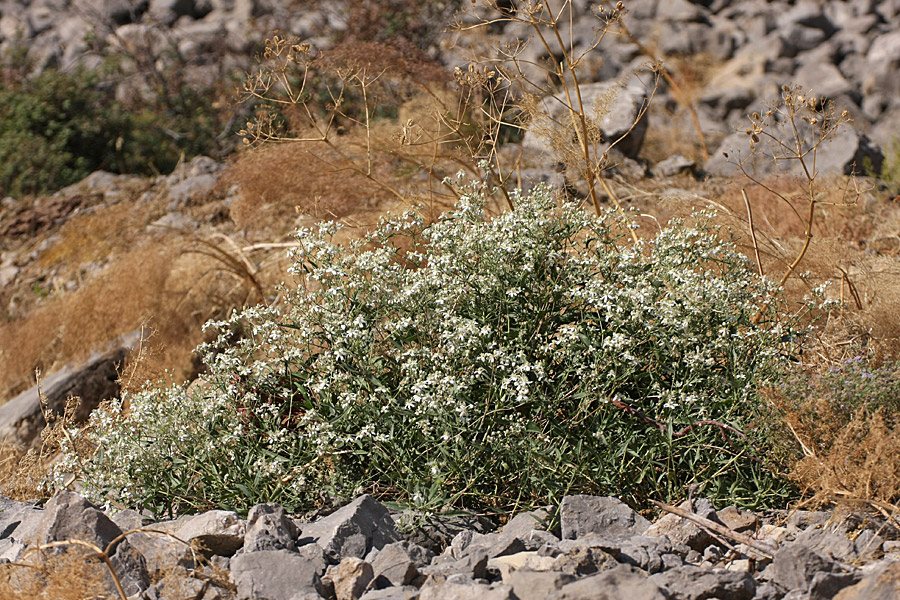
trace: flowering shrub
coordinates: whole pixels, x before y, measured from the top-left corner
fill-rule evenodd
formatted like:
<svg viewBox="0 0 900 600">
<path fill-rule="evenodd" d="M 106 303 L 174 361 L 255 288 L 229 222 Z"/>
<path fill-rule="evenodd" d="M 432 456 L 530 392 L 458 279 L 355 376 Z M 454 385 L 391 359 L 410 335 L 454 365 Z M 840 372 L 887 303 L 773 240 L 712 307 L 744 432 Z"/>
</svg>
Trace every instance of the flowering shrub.
<svg viewBox="0 0 900 600">
<path fill-rule="evenodd" d="M 780 504 L 791 488 L 768 468 L 763 410 L 756 399 L 757 386 L 770 380 L 777 369 L 779 326 L 754 318 L 762 306 L 772 306 L 773 285 L 755 277 L 742 256 L 700 214 L 698 226 L 675 222 L 651 240 L 631 244 L 624 218 L 611 212 L 594 218 L 574 203 L 559 203 L 548 189 L 538 189 L 515 200 L 515 210 L 488 219 L 482 189 L 472 189 L 452 211 L 428 226 L 415 212 L 383 220 L 375 232 L 345 247 L 332 243 L 334 222 L 299 232 L 292 268 L 298 282 L 281 308 L 254 307 L 225 322 L 210 323 L 220 337 L 204 349 L 209 372 L 190 388 L 150 389 L 126 397 L 128 415 L 118 402 L 95 414 L 82 435 L 97 451 L 81 461 L 71 451 L 63 468 L 83 470 L 85 490 L 99 500 L 107 496 L 127 505 L 174 512 L 218 506 L 242 510 L 259 502 L 278 502 L 292 509 L 307 507 L 323 494 L 346 495 L 365 491 L 431 510 L 448 505 L 504 509 L 547 503 L 567 493 L 613 494 L 639 507 L 651 497 L 667 500 L 684 496 L 686 485 L 697 484 L 705 496 L 749 506 Z"/>
</svg>

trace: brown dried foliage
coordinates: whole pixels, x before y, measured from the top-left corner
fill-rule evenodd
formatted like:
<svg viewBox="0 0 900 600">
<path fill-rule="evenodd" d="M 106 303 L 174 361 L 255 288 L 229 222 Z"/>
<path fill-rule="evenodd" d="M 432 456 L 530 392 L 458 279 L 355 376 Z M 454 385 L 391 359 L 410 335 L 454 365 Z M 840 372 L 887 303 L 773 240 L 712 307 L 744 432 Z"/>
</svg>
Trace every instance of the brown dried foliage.
<svg viewBox="0 0 900 600">
<path fill-rule="evenodd" d="M 811 400 L 815 407 L 817 419 L 800 419 L 796 413 L 789 413 L 786 418 L 796 432 L 798 439 L 806 440 L 807 453 L 793 468 L 791 476 L 801 487 L 813 493 L 810 500 L 814 503 L 830 502 L 841 498 L 854 498 L 893 503 L 900 500 L 900 430 L 895 419 L 888 418 L 880 411 L 867 417 L 859 413 L 848 423 L 842 419 L 827 402 Z"/>
<path fill-rule="evenodd" d="M 108 576 L 107 569 L 99 560 L 90 557 L 90 552 L 86 549 L 79 551 L 71 551 L 54 555 L 39 553 L 33 555 L 23 563 L 0 564 L 0 596 L 6 600 L 93 600 L 103 598 L 115 598 L 105 583 Z"/>
</svg>

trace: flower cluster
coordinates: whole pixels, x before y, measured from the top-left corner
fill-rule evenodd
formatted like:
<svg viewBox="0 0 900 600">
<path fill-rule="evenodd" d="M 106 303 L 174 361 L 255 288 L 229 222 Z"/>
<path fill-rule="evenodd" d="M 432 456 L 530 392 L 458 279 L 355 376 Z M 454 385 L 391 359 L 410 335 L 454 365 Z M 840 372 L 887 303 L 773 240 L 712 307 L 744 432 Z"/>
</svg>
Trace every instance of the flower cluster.
<svg viewBox="0 0 900 600">
<path fill-rule="evenodd" d="M 278 502 L 290 508 L 304 508 L 324 494 L 348 495 L 364 490 L 434 510 L 446 505 L 510 508 L 545 503 L 567 492 L 616 494 L 638 506 L 651 497 L 667 499 L 681 495 L 686 484 L 699 483 L 706 494 L 750 506 L 781 501 L 787 484 L 766 469 L 765 444 L 753 427 L 763 418 L 755 393 L 776 371 L 782 331 L 772 320 L 774 286 L 754 276 L 745 259 L 710 225 L 709 215 L 694 215 L 695 225 L 675 221 L 652 240 L 630 243 L 627 220 L 613 211 L 596 218 L 542 187 L 515 198 L 515 209 L 490 219 L 485 211 L 485 189 L 473 188 L 452 211 L 429 225 L 415 212 L 385 219 L 371 235 L 345 246 L 333 243 L 334 223 L 298 232 L 299 245 L 291 254 L 296 283 L 280 308 L 253 307 L 227 321 L 209 324 L 220 336 L 203 349 L 209 372 L 189 388 L 149 389 L 125 399 L 132 407 L 125 417 L 117 404 L 95 415 L 86 431 L 98 452 L 80 464 L 89 491 L 131 505 L 172 512 L 216 506 L 243 509 L 260 502 Z M 63 468 L 76 468 L 72 454 Z"/>
</svg>

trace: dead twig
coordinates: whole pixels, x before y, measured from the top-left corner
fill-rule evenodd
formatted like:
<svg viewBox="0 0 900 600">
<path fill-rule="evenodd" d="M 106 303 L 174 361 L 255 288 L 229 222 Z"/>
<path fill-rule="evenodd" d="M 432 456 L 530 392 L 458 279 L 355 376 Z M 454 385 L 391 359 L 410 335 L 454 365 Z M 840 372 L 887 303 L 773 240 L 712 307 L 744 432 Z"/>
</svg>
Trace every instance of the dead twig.
<svg viewBox="0 0 900 600">
<path fill-rule="evenodd" d="M 771 545 L 734 531 L 725 526 L 680 508 L 671 506 L 654 500 L 650 501 L 659 508 L 693 522 L 699 526 L 743 544 L 767 556 L 773 557 L 778 549 L 777 545 Z"/>
</svg>

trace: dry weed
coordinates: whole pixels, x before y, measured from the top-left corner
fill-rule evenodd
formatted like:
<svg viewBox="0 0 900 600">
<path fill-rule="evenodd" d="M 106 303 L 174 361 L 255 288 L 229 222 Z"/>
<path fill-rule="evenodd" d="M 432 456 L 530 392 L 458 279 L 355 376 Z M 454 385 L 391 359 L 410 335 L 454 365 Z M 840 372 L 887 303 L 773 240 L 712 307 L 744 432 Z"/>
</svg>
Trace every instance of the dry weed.
<svg viewBox="0 0 900 600">
<path fill-rule="evenodd" d="M 91 600 L 115 598 L 109 591 L 105 583 L 107 576 L 106 567 L 98 560 L 89 556 L 90 552 L 86 550 L 77 552 L 68 552 L 54 555 L 36 554 L 23 563 L 0 564 L 0 596 L 5 600 Z"/>
<path fill-rule="evenodd" d="M 841 423 L 841 419 L 835 419 L 828 408 L 817 405 L 817 409 L 824 409 L 820 414 L 823 422 L 802 427 L 798 424 L 798 438 L 806 437 L 814 448 L 794 468 L 791 475 L 802 487 L 813 492 L 812 498 L 814 503 L 832 500 L 836 498 L 858 498 L 890 503 L 900 501 L 900 432 L 895 419 L 889 419 L 880 411 L 868 417 L 859 414 L 848 423 Z M 839 425 L 839 429 L 830 429 L 828 425 Z"/>
</svg>

